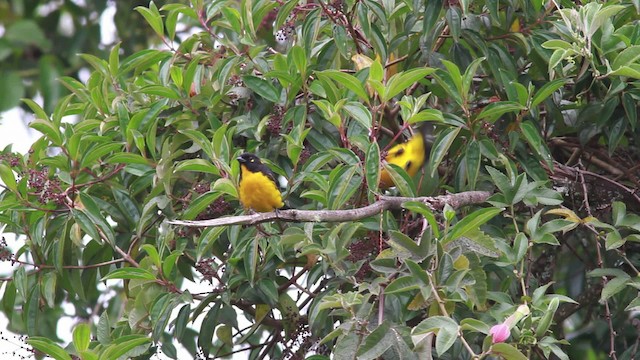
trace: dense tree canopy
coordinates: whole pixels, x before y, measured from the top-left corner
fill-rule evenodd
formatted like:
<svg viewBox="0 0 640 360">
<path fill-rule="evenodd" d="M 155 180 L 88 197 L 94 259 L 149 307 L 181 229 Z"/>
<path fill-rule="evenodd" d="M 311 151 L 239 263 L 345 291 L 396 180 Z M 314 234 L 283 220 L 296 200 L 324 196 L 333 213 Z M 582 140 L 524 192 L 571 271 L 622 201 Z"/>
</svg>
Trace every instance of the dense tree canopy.
<svg viewBox="0 0 640 360">
<path fill-rule="evenodd" d="M 58 32 L 39 31 L 28 42 L 15 21 L 0 40 L 0 59 L 11 83 L 30 97 L 40 89 L 44 106 L 28 98 L 22 101 L 36 116 L 29 126 L 43 134 L 24 155 L 5 149 L 0 156 L 0 219 L 6 231 L 19 235 L 20 248 L 1 247 L 0 256 L 14 266 L 1 280 L 1 310 L 10 318 L 10 330 L 28 335 L 28 345 L 57 359 L 149 358 L 157 354 L 174 358 L 182 347 L 195 357 L 383 359 L 550 359 L 633 359 L 638 349 L 640 205 L 637 107 L 640 73 L 640 2 L 628 0 L 613 3 L 560 1 L 338 0 L 334 1 L 194 0 L 188 3 L 143 4 L 117 20 L 120 42 L 106 48 L 81 46 L 85 54 L 50 46 Z M 259 155 L 283 183 L 282 194 L 291 210 L 244 216 L 238 198 L 239 165 L 235 158 L 245 151 Z M 390 148 L 423 130 L 434 138 L 425 166 L 414 176 L 382 160 Z M 77 19 L 74 43 L 96 44 L 96 23 Z M 63 343 L 54 330 L 62 317 L 71 315 L 76 319 L 71 343 Z M 47 14 L 33 10 L 20 20 L 21 28 L 46 29 Z M 385 190 L 379 186 L 381 168 L 389 173 L 396 186 Z M 91 17 L 92 10 L 64 0 L 61 4 Z M 88 80 L 78 81 L 77 70 L 89 66 Z"/>
</svg>

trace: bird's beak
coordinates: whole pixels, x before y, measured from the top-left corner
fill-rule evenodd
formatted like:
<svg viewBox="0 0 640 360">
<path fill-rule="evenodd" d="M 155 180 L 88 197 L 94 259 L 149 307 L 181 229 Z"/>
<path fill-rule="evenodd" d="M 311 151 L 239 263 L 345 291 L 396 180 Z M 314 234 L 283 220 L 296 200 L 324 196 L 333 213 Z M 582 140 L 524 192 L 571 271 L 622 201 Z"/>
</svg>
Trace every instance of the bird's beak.
<svg viewBox="0 0 640 360">
<path fill-rule="evenodd" d="M 240 156 L 235 159 L 240 163 L 244 163 L 246 161 L 241 157 Z"/>
</svg>

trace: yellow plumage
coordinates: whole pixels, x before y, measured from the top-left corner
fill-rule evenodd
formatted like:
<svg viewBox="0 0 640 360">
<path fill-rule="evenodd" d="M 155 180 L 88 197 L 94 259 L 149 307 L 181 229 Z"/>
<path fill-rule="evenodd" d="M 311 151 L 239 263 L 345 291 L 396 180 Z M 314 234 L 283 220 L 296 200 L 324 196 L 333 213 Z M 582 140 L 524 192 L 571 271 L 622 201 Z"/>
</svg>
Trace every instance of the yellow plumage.
<svg viewBox="0 0 640 360">
<path fill-rule="evenodd" d="M 240 162 L 241 172 L 239 187 L 239 198 L 242 205 L 245 209 L 260 212 L 268 212 L 273 211 L 284 206 L 281 194 L 275 182 L 275 176 L 271 170 L 263 164 L 257 156 L 253 154 L 245 153 L 236 159 Z"/>
<path fill-rule="evenodd" d="M 426 155 L 426 152 L 424 136 L 421 132 L 416 132 L 413 137 L 406 142 L 396 145 L 389 150 L 385 158 L 386 163 L 396 165 L 404 169 L 411 177 L 415 176 L 424 163 Z M 380 188 L 384 189 L 395 185 L 388 171 L 383 167 L 380 174 Z"/>
</svg>

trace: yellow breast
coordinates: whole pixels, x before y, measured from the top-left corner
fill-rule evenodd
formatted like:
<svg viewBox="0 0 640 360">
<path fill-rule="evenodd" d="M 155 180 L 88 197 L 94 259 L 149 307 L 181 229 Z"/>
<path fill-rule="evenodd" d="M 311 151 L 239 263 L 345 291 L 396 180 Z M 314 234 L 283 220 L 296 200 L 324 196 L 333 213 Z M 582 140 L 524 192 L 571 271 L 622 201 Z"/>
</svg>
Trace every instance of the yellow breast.
<svg viewBox="0 0 640 360">
<path fill-rule="evenodd" d="M 242 174 L 239 186 L 239 193 L 240 201 L 245 209 L 251 209 L 257 212 L 269 212 L 284 206 L 281 194 L 275 183 L 267 176 L 260 172 L 250 172 L 243 164 L 241 167 Z"/>
</svg>

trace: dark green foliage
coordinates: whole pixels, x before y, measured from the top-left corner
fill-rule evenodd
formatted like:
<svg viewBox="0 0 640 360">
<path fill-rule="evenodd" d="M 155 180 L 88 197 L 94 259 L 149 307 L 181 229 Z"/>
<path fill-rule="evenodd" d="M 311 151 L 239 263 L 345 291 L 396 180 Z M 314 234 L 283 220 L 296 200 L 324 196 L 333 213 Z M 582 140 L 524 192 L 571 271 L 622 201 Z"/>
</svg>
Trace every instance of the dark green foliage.
<svg viewBox="0 0 640 360">
<path fill-rule="evenodd" d="M 80 57 L 55 53 L 49 38 L 35 31 L 28 45 L 46 53 L 39 62 L 65 61 L 92 69 L 87 82 L 77 81 L 73 72 L 41 65 L 45 106 L 25 100 L 37 119 L 29 125 L 42 134 L 27 154 L 1 154 L 0 220 L 7 231 L 21 235 L 22 248 L 0 253 L 6 261 L 20 259 L 2 283 L 2 310 L 11 320 L 11 330 L 29 335 L 31 346 L 56 358 L 115 359 L 121 356 L 146 358 L 157 352 L 176 359 L 178 343 L 192 353 L 210 357 L 291 358 L 420 358 L 459 359 L 482 358 L 530 359 L 634 358 L 638 340 L 633 315 L 638 309 L 639 173 L 637 110 L 640 49 L 637 1 L 621 1 L 614 4 L 528 1 L 314 1 L 193 1 L 189 4 L 144 4 L 116 21 L 120 27 L 137 25 L 106 53 L 84 46 Z M 166 220 L 201 220 L 241 214 L 236 187 L 239 171 L 235 158 L 244 151 L 258 154 L 275 174 L 289 179 L 283 194 L 289 207 L 310 210 L 355 209 L 377 201 L 381 161 L 389 148 L 424 125 L 435 126 L 435 139 L 425 168 L 412 179 L 399 167 L 389 167 L 397 186 L 389 194 L 416 197 L 457 193 L 446 206 L 409 200 L 402 211 L 383 211 L 376 216 L 338 223 L 268 223 L 205 228 L 172 226 Z M 63 349 L 53 331 L 65 302 L 85 321 L 74 327 L 73 342 Z M 0 38 L 0 54 L 10 66 L 1 88 L 25 88 L 16 72 L 22 65 L 19 52 L 3 53 Z M 464 207 L 454 203 L 475 189 L 493 192 L 487 202 L 466 201 Z M 491 344 L 501 334 L 491 329 L 500 323 L 511 328 L 508 340 Z M 155 47 L 136 48 L 151 34 Z M 16 104 L 17 97 L 3 100 L 6 107 Z M 90 25 L 85 36 L 96 36 Z M 193 290 L 202 281 L 206 290 Z M 75 114 L 74 123 L 62 119 Z"/>
</svg>

